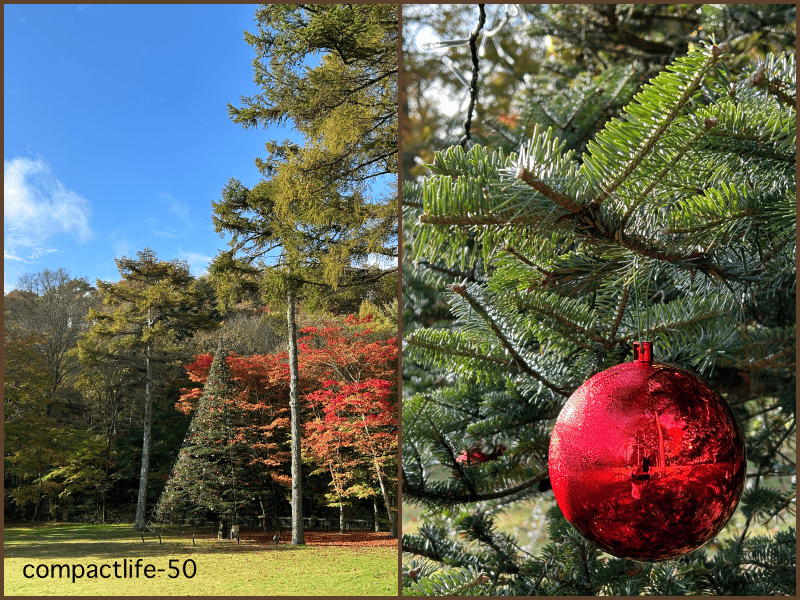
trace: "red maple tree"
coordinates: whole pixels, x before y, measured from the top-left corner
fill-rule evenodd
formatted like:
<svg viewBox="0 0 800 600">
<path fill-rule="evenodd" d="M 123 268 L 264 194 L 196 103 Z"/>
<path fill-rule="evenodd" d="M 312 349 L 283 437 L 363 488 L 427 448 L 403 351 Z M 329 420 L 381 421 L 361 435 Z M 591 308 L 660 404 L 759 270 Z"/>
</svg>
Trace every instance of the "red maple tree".
<svg viewBox="0 0 800 600">
<path fill-rule="evenodd" d="M 304 395 L 314 417 L 305 423 L 304 445 L 311 456 L 329 473 L 340 510 L 340 531 L 344 525 L 344 501 L 347 496 L 370 497 L 378 494 L 382 495 L 393 533 L 395 529 L 395 509 L 390 488 L 396 466 L 397 438 L 397 418 L 396 385 L 398 348 L 396 338 L 382 339 L 370 330 L 371 316 L 363 318 L 348 316 L 343 325 L 329 324 L 322 327 L 308 327 L 301 331 L 307 335 L 298 342 L 307 373 L 324 379 L 323 387 Z"/>
<path fill-rule="evenodd" d="M 350 315 L 342 322 L 304 328 L 301 332 L 305 336 L 298 340 L 300 383 L 305 419 L 304 449 L 317 463 L 319 469 L 329 472 L 334 493 L 340 505 L 347 496 L 369 497 L 381 493 L 394 530 L 395 511 L 390 488 L 396 471 L 397 431 L 396 383 L 398 350 L 397 340 L 375 332 L 370 327 L 372 316 L 361 318 Z M 289 433 L 289 379 L 288 354 L 284 352 L 272 355 L 228 356 L 231 377 L 236 389 L 228 401 L 232 410 L 243 416 L 235 433 L 236 441 L 247 443 L 252 449 L 250 466 L 257 468 L 264 478 L 288 486 L 291 480 L 286 467 L 290 458 L 287 442 Z M 211 355 L 202 355 L 186 368 L 192 381 L 203 384 L 207 379 L 212 360 Z M 176 407 L 187 415 L 195 406 L 202 393 L 199 389 L 184 389 Z"/>
</svg>

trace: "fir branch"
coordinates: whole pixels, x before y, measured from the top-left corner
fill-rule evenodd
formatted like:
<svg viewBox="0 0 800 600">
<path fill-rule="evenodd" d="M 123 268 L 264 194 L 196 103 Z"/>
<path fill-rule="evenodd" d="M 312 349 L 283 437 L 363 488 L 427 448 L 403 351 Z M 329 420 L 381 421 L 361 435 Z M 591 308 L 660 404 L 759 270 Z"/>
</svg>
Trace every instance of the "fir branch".
<svg viewBox="0 0 800 600">
<path fill-rule="evenodd" d="M 687 327 L 687 326 L 717 317 L 722 313 L 713 310 L 689 319 L 659 326 L 641 332 L 642 336 L 650 337 L 658 333 L 665 333 Z M 629 341 L 634 339 L 638 339 L 640 335 L 638 332 L 633 332 L 614 341 L 611 347 L 620 343 Z"/>
<path fill-rule="evenodd" d="M 789 242 L 796 239 L 796 234 L 792 235 L 788 235 L 780 242 L 768 251 L 768 253 L 762 257 L 762 264 L 765 265 L 777 256 Z M 755 272 L 760 275 L 765 269 L 761 269 Z"/>
<path fill-rule="evenodd" d="M 434 540 L 428 536 L 424 538 L 429 541 L 430 545 L 433 550 L 428 549 L 428 545 L 422 546 L 413 546 L 406 540 L 404 535 L 402 551 L 411 553 L 442 563 L 446 562 L 446 557 L 436 550 L 436 545 Z M 509 566 L 509 569 L 505 573 L 515 575 L 519 573 L 519 566 Z M 475 566 L 484 570 L 492 571 L 493 570 L 489 565 L 479 565 Z"/>
<path fill-rule="evenodd" d="M 454 356 L 459 356 L 484 362 L 489 362 L 507 367 L 513 366 L 509 361 L 482 354 L 463 351 L 455 350 L 441 346 L 421 342 L 413 337 L 409 337 L 405 342 L 416 347 L 440 352 Z M 518 368 L 513 370 L 518 372 Z"/>
<path fill-rule="evenodd" d="M 536 177 L 521 165 L 517 170 L 516 177 L 533 189 L 563 208 L 574 214 L 580 214 L 585 212 L 585 207 L 570 197 L 555 191 L 554 189 Z"/>
<path fill-rule="evenodd" d="M 456 596 L 461 595 L 461 593 L 470 588 L 485 584 L 489 582 L 490 578 L 482 571 L 480 571 L 476 578 L 471 581 L 465 583 L 460 586 L 452 591 L 452 595 Z"/>
<path fill-rule="evenodd" d="M 711 229 L 717 228 L 732 221 L 746 218 L 758 216 L 758 211 L 754 209 L 750 209 L 728 216 L 699 226 L 680 229 L 665 228 L 661 232 L 666 235 L 679 234 L 687 234 L 704 231 Z"/>
<path fill-rule="evenodd" d="M 584 107 L 586 103 L 582 104 L 578 103 L 573 113 L 569 117 L 565 123 L 559 128 L 565 132 L 575 118 L 581 111 Z M 605 90 L 603 87 L 599 87 L 594 90 L 593 97 L 587 100 L 588 104 L 592 104 L 601 97 Z"/>
<path fill-rule="evenodd" d="M 661 137 L 677 117 L 701 85 L 706 75 L 720 60 L 723 51 L 715 45 L 707 59 L 694 74 L 684 89 L 681 95 L 664 115 L 662 120 L 653 130 L 641 145 L 639 150 L 633 156 L 628 164 L 600 194 L 594 201 L 594 205 L 599 205 L 614 194 L 618 188 L 622 185 L 650 152 Z"/>
<path fill-rule="evenodd" d="M 702 252 L 695 250 L 687 254 L 671 252 L 664 248 L 651 243 L 642 236 L 638 235 L 628 235 L 618 229 L 606 229 L 598 220 L 594 222 L 576 230 L 576 236 L 582 238 L 589 243 L 608 243 L 621 246 L 644 257 L 666 262 L 689 263 L 685 266 L 692 272 L 696 269 L 724 283 L 728 281 L 743 281 L 745 277 L 709 259 L 709 252 Z M 593 232 L 592 225 L 596 228 Z"/>
<path fill-rule="evenodd" d="M 528 309 L 542 316 L 548 317 L 554 321 L 591 339 L 600 344 L 604 345 L 606 341 L 595 334 L 591 332 L 554 310 L 549 310 L 545 307 L 539 306 L 525 302 L 521 302 L 520 307 Z M 592 346 L 577 338 L 571 335 L 569 331 L 558 330 L 557 333 L 583 348 L 590 351 L 594 350 Z"/>
<path fill-rule="evenodd" d="M 538 595 L 537 591 L 542 582 L 547 574 L 548 570 L 552 564 L 555 559 L 554 555 L 545 562 L 542 568 L 542 571 L 533 587 L 533 593 L 529 595 Z"/>
<path fill-rule="evenodd" d="M 540 99 L 537 99 L 533 101 L 535 105 L 539 108 L 544 116 L 549 119 L 552 124 L 560 129 L 565 129 L 560 124 L 558 120 L 555 116 L 551 115 L 547 108 L 543 105 Z"/>
<path fill-rule="evenodd" d="M 747 129 L 731 131 L 732 130 L 722 130 L 718 129 L 715 131 L 707 133 L 711 137 L 741 141 L 749 141 L 761 144 L 772 141 L 772 137 L 769 135 L 758 135 L 755 133 L 750 133 Z"/>
<path fill-rule="evenodd" d="M 458 270 L 446 268 L 426 261 L 420 261 L 416 264 L 436 272 L 446 275 L 455 279 L 464 280 L 472 282 L 476 281 L 474 268 L 468 273 Z"/>
<path fill-rule="evenodd" d="M 514 248 L 510 246 L 504 246 L 502 249 L 509 254 L 513 256 L 526 265 L 536 270 L 547 277 L 551 277 L 556 276 L 554 272 L 547 271 L 543 269 L 523 255 L 518 251 Z"/>
<path fill-rule="evenodd" d="M 741 560 L 734 564 L 739 566 L 744 565 L 748 565 L 757 566 L 764 569 L 775 572 L 780 572 L 784 571 L 789 572 L 796 572 L 795 566 L 781 565 L 770 564 L 758 561 L 752 560 Z"/>
<path fill-rule="evenodd" d="M 469 494 L 454 492 L 425 490 L 424 488 L 412 488 L 406 480 L 406 488 L 402 491 L 409 494 L 412 497 L 421 497 L 424 495 L 419 492 L 425 491 L 424 498 L 429 501 L 438 502 L 449 504 L 463 504 L 463 503 L 502 499 L 527 490 L 538 484 L 549 476 L 549 471 L 545 471 L 515 486 L 490 492 L 480 493 L 469 493 Z"/>
<path fill-rule="evenodd" d="M 620 227 L 620 231 L 624 230 L 627 223 L 635 210 L 648 199 L 650 195 L 657 186 L 666 176 L 676 168 L 681 159 L 685 156 L 687 152 L 695 147 L 698 140 L 708 131 L 714 128 L 719 123 L 706 118 L 704 130 L 700 130 L 697 134 L 691 137 L 687 137 L 686 141 L 667 162 L 660 172 L 650 177 L 650 183 L 644 190 L 638 193 L 638 199 L 632 202 L 623 217 Z"/>
<path fill-rule="evenodd" d="M 509 217 L 502 214 L 474 215 L 432 215 L 429 213 L 422 213 L 419 218 L 419 223 L 441 226 L 453 226 L 466 228 L 475 226 L 510 225 L 524 225 L 537 224 L 542 220 L 541 216 L 533 215 L 513 217 Z"/>
<path fill-rule="evenodd" d="M 780 351 L 756 361 L 747 361 L 741 360 L 736 363 L 738 368 L 745 369 L 760 369 L 774 367 L 785 366 L 780 363 L 775 363 L 775 360 L 781 357 L 796 351 L 796 343 L 787 347 Z"/>
<path fill-rule="evenodd" d="M 778 451 L 783 443 L 790 435 L 796 431 L 796 416 L 781 437 L 775 444 L 766 454 L 761 460 L 762 465 L 763 464 L 772 459 L 773 455 Z"/>
<path fill-rule="evenodd" d="M 488 314 L 482 305 L 467 291 L 466 286 L 458 285 L 453 285 L 450 289 L 465 299 L 476 312 L 480 315 L 500 341 L 503 346 L 512 358 L 511 364 L 515 366 L 522 372 L 530 376 L 544 385 L 556 393 L 565 397 L 570 396 L 569 392 L 548 381 L 539 373 L 532 368 L 516 350 L 505 334 L 497 324 Z"/>
<path fill-rule="evenodd" d="M 471 495 L 475 495 L 477 491 L 474 484 L 467 474 L 462 464 L 458 462 L 456 453 L 448 442 L 445 437 L 434 424 L 432 419 L 428 416 L 428 421 L 435 436 L 436 441 L 438 441 L 440 445 L 444 447 L 448 454 L 449 458 L 449 466 L 457 472 L 457 478 L 466 485 L 467 489 Z"/>
<path fill-rule="evenodd" d="M 580 539 L 572 538 L 578 550 L 579 557 L 584 574 L 588 583 L 585 588 L 591 595 L 595 595 L 596 591 L 592 582 L 586 554 L 585 542 L 582 538 Z"/>
<path fill-rule="evenodd" d="M 769 92 L 781 100 L 781 102 L 789 108 L 796 111 L 796 99 L 789 96 L 782 88 L 786 86 L 785 82 L 776 78 L 777 79 L 772 79 L 767 82 L 767 88 Z"/>
</svg>

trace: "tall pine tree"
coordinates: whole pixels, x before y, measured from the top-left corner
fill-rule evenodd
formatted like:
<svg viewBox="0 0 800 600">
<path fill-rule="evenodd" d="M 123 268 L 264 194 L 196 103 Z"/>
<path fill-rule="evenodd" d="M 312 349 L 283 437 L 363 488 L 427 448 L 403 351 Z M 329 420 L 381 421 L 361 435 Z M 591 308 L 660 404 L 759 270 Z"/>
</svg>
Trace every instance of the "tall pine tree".
<svg viewBox="0 0 800 600">
<path fill-rule="evenodd" d="M 793 452 L 795 432 L 795 177 L 795 56 L 771 56 L 736 72 L 725 47 L 708 44 L 678 59 L 640 90 L 619 116 L 594 133 L 590 97 L 629 94 L 624 71 L 606 73 L 605 83 L 593 77 L 505 122 L 505 143 L 514 149 L 457 146 L 435 154 L 427 179 L 404 186 L 404 221 L 409 273 L 421 284 L 405 297 L 404 311 L 417 317 L 416 330 L 406 336 L 406 360 L 417 369 L 404 375 L 403 436 L 403 503 L 422 507 L 422 526 L 403 537 L 405 590 L 412 594 L 560 595 L 569 594 L 794 594 L 795 528 L 780 527 L 770 536 L 747 536 L 756 524 L 774 524 L 794 514 Z M 706 376 L 728 398 L 745 433 L 751 483 L 713 558 L 704 548 L 672 562 L 650 565 L 610 557 L 582 538 L 553 507 L 547 512 L 550 544 L 527 548 L 517 534 L 498 531 L 497 516 L 515 502 L 540 503 L 546 489 L 549 433 L 563 403 L 578 386 L 594 374 L 631 358 L 631 343 L 640 336 L 655 341 L 656 359 L 692 369 Z M 425 327 L 416 297 L 433 307 L 443 299 L 456 322 L 448 326 Z"/>
</svg>

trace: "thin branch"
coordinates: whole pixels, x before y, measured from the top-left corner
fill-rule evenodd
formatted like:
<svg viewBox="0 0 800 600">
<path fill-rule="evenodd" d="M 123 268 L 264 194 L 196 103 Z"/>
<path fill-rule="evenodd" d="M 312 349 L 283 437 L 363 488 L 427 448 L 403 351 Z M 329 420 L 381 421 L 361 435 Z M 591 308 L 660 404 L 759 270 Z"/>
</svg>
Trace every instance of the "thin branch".
<svg viewBox="0 0 800 600">
<path fill-rule="evenodd" d="M 784 366 L 779 364 L 774 363 L 775 360 L 796 350 L 796 343 L 776 353 L 770 355 L 760 360 L 752 362 L 739 361 L 736 365 L 740 368 L 747 369 L 759 369 L 774 366 Z"/>
<path fill-rule="evenodd" d="M 563 208 L 574 214 L 585 213 L 586 207 L 568 196 L 555 191 L 549 186 L 522 167 L 520 167 L 517 174 L 517 178 L 524 182 L 530 187 Z"/>
<path fill-rule="evenodd" d="M 437 501 L 456 504 L 461 503 L 500 499 L 513 495 L 526 490 L 536 485 L 548 476 L 548 471 L 545 471 L 532 478 L 512 487 L 485 493 L 466 494 L 462 493 L 440 492 L 425 491 L 425 499 L 431 501 Z M 409 495 L 413 496 L 415 490 L 411 490 L 407 483 L 406 484 L 410 489 L 404 491 L 408 491 Z"/>
<path fill-rule="evenodd" d="M 523 255 L 518 251 L 514 248 L 510 246 L 504 246 L 503 249 L 506 252 L 510 254 L 525 264 L 533 268 L 539 272 L 547 277 L 554 277 L 555 273 L 543 269 Z"/>
<path fill-rule="evenodd" d="M 468 281 L 475 281 L 474 273 L 465 273 L 461 271 L 447 268 L 430 263 L 426 261 L 418 261 L 419 265 L 461 281 L 467 280 Z"/>
<path fill-rule="evenodd" d="M 419 217 L 419 222 L 425 224 L 463 227 L 497 225 L 521 225 L 538 224 L 542 220 L 540 216 L 535 215 L 531 216 L 522 216 L 510 218 L 501 214 L 475 215 L 462 216 L 460 215 L 435 215 L 428 213 L 422 213 Z"/>
<path fill-rule="evenodd" d="M 465 134 L 460 143 L 463 148 L 466 149 L 467 143 L 472 140 L 470 131 L 473 111 L 476 103 L 478 90 L 479 61 L 476 41 L 486 21 L 485 4 L 479 4 L 479 20 L 477 26 L 470 36 L 469 40 L 469 44 L 473 68 L 470 86 L 470 101 L 468 106 L 467 117 L 464 124 L 465 130 Z"/>
<path fill-rule="evenodd" d="M 613 345 L 613 341 L 621 324 L 625 309 L 626 309 L 629 296 L 629 290 L 625 286 L 616 318 L 610 332 L 609 331 L 608 339 L 604 346 L 608 346 Z"/>
</svg>

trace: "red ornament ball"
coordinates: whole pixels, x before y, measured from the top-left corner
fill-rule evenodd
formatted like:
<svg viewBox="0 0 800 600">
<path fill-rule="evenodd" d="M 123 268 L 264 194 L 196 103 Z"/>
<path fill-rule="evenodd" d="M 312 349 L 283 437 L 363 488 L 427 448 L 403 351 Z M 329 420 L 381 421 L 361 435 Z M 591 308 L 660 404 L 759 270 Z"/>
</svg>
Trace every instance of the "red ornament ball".
<svg viewBox="0 0 800 600">
<path fill-rule="evenodd" d="M 552 434 L 549 452 L 549 473 L 556 500 L 564 515 L 584 536 L 614 556 L 652 562 L 673 559 L 701 547 L 723 528 L 736 508 L 745 483 L 746 461 L 742 432 L 725 400 L 696 374 L 674 366 L 652 362 L 652 343 L 634 344 L 636 360 L 612 367 L 590 378 L 571 395 L 560 414 Z"/>
</svg>

